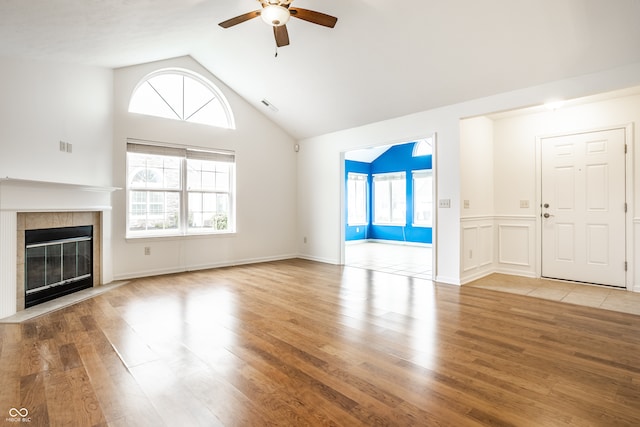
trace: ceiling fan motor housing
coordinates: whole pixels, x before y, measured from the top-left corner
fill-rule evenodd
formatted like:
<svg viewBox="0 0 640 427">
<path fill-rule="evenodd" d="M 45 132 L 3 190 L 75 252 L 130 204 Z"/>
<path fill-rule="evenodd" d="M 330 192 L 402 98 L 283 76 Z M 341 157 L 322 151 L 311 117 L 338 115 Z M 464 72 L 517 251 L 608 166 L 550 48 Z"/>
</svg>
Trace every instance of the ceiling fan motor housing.
<svg viewBox="0 0 640 427">
<path fill-rule="evenodd" d="M 284 25 L 288 22 L 290 17 L 290 13 L 288 9 L 282 6 L 278 5 L 268 5 L 263 8 L 260 15 L 263 21 L 268 24 L 274 26 L 280 26 Z"/>
</svg>

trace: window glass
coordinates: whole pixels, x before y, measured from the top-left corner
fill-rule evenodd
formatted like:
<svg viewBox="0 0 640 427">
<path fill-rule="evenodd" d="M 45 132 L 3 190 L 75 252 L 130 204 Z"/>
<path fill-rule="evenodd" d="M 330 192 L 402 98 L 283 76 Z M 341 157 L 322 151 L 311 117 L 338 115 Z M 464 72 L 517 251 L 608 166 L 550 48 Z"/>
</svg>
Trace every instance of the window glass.
<svg viewBox="0 0 640 427">
<path fill-rule="evenodd" d="M 413 184 L 414 210 L 413 221 L 415 226 L 432 227 L 433 197 L 433 191 L 432 187 L 433 183 L 431 170 L 413 171 Z"/>
<path fill-rule="evenodd" d="M 395 173 L 378 174 L 374 175 L 374 223 L 381 225 L 406 225 L 406 180 L 404 171 Z"/>
<path fill-rule="evenodd" d="M 366 174 L 350 173 L 347 176 L 347 194 L 348 206 L 347 204 L 348 216 L 347 221 L 349 225 L 363 225 L 367 224 L 367 180 L 368 176 Z"/>
<path fill-rule="evenodd" d="M 232 164 L 225 162 L 187 159 L 187 184 L 189 197 L 188 210 L 189 219 L 188 226 L 191 230 L 199 230 L 226 231 L 229 226 L 229 219 L 231 174 Z"/>
<path fill-rule="evenodd" d="M 433 153 L 433 138 L 428 138 L 423 140 L 417 141 L 414 146 L 412 156 L 414 157 L 432 155 Z"/>
<path fill-rule="evenodd" d="M 129 106 L 129 112 L 137 113 L 154 116 L 225 128 L 235 128 L 234 119 L 227 101 L 219 90 L 202 76 L 183 70 L 161 70 L 146 77 L 135 90 L 131 98 Z"/>
<path fill-rule="evenodd" d="M 232 153 L 172 148 L 134 143 L 127 143 L 127 180 L 128 186 L 127 237 L 148 237 L 166 235 L 183 235 L 195 233 L 233 232 L 235 223 L 234 204 L 235 157 Z"/>
</svg>

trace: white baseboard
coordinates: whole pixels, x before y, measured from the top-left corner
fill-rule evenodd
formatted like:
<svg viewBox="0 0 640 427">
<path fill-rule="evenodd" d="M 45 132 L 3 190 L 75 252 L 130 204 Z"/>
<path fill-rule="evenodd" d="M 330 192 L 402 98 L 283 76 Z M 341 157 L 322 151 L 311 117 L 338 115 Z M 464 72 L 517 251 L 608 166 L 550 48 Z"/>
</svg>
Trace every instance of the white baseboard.
<svg viewBox="0 0 640 427">
<path fill-rule="evenodd" d="M 115 275 L 113 280 L 129 280 L 139 278 L 187 272 L 218 268 L 252 264 L 298 258 L 298 255 L 291 254 L 289 255 L 283 255 L 268 257 L 251 258 L 221 262 L 201 264 L 197 265 L 181 266 L 163 269 L 143 270 Z"/>
</svg>

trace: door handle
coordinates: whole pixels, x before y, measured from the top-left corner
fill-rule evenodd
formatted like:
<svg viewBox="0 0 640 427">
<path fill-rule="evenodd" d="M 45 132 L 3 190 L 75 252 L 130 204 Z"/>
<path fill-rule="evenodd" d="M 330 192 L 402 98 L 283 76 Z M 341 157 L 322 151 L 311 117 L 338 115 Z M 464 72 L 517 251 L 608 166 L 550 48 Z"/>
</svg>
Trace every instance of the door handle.
<svg viewBox="0 0 640 427">
<path fill-rule="evenodd" d="M 545 218 L 549 218 L 553 216 L 554 215 L 552 215 L 548 213 L 544 213 L 543 216 Z"/>
</svg>

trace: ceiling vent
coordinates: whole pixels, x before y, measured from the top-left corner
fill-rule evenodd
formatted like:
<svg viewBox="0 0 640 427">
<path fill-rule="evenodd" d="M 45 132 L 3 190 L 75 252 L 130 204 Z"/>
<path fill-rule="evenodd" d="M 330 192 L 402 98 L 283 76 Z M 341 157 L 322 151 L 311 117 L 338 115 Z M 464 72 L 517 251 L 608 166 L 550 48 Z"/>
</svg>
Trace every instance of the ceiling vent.
<svg viewBox="0 0 640 427">
<path fill-rule="evenodd" d="M 279 111 L 277 107 L 276 107 L 267 100 L 266 99 L 262 99 L 264 100 L 261 100 L 261 103 L 267 107 L 271 110 L 275 112 L 277 112 Z"/>
</svg>

